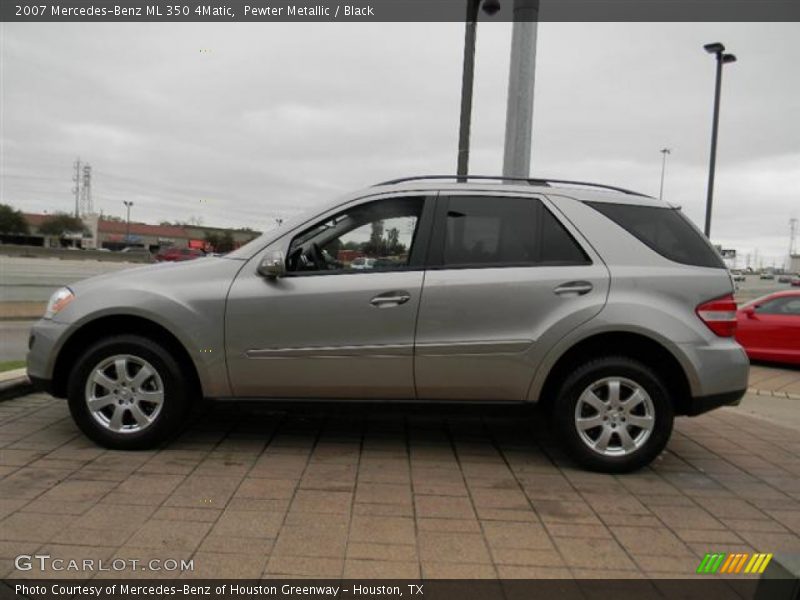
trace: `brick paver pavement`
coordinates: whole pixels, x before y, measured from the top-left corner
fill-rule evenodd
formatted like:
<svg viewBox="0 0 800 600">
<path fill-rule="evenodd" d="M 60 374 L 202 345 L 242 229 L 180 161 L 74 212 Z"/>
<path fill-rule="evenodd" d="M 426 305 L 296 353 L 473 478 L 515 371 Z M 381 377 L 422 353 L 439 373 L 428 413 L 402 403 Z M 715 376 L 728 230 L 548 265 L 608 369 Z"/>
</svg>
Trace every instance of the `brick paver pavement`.
<svg viewBox="0 0 800 600">
<path fill-rule="evenodd" d="M 779 367 L 764 363 L 751 364 L 749 383 L 749 387 L 753 392 L 761 394 L 767 393 L 771 395 L 783 396 L 792 398 L 800 399 L 800 366 L 785 366 Z"/>
<path fill-rule="evenodd" d="M 727 409 L 692 419 L 679 419 L 668 451 L 649 468 L 632 475 L 613 476 L 583 472 L 564 457 L 544 424 L 534 425 L 520 409 L 373 407 L 362 406 L 297 409 L 287 413 L 255 407 L 211 407 L 195 414 L 189 430 L 163 449 L 144 452 L 114 452 L 94 446 L 73 425 L 64 402 L 39 393 L 0 404 L 0 570 L 4 576 L 87 576 L 73 572 L 14 571 L 12 557 L 39 552 L 63 559 L 194 559 L 195 570 L 182 576 L 243 578 L 264 576 L 481 578 L 580 577 L 691 577 L 705 552 L 800 552 L 800 437 L 796 431 Z M 175 576 L 168 572 L 124 571 L 116 576 Z"/>
</svg>

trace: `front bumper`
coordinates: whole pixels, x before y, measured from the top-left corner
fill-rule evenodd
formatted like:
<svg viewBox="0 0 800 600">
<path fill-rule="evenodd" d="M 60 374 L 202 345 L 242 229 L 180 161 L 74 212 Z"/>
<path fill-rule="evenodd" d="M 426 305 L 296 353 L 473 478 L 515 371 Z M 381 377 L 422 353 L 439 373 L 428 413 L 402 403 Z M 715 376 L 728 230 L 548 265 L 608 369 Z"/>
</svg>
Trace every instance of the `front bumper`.
<svg viewBox="0 0 800 600">
<path fill-rule="evenodd" d="M 29 350 L 26 358 L 28 378 L 37 389 L 50 393 L 54 392 L 52 383 L 54 376 L 55 364 L 58 352 L 62 345 L 69 325 L 51 320 L 40 319 L 31 329 L 28 346 Z"/>
</svg>

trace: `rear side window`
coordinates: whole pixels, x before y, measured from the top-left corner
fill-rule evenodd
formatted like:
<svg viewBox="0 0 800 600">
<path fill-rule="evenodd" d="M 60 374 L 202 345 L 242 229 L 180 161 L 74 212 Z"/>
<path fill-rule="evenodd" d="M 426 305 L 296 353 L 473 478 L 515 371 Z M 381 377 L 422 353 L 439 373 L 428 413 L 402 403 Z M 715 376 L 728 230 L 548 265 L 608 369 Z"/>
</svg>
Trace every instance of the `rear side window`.
<svg viewBox="0 0 800 600">
<path fill-rule="evenodd" d="M 590 264 L 589 259 L 580 247 L 560 223 L 538 199 L 528 198 L 467 196 L 455 196 L 448 199 L 441 261 L 434 261 L 450 267 L 545 265 L 563 265 Z"/>
<path fill-rule="evenodd" d="M 701 234 L 689 223 L 687 218 L 677 209 L 670 208 L 595 202 L 586 202 L 592 207 L 622 227 L 650 248 L 669 260 L 683 264 L 704 267 L 725 268 L 722 259 Z"/>
</svg>

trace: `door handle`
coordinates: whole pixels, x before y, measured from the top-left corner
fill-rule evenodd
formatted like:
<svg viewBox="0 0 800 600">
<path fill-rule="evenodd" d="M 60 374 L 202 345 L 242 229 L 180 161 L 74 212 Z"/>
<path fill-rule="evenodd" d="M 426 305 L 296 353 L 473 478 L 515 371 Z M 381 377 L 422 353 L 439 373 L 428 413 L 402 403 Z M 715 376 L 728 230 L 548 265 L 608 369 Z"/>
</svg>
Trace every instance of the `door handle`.
<svg viewBox="0 0 800 600">
<path fill-rule="evenodd" d="M 590 282 L 584 281 L 572 281 L 560 285 L 554 289 L 554 293 L 558 295 L 583 295 L 592 292 L 593 286 Z"/>
<path fill-rule="evenodd" d="M 377 307 L 384 307 L 397 306 L 405 303 L 410 300 L 411 296 L 407 291 L 392 291 L 380 294 L 374 297 L 370 301 L 370 305 Z"/>
</svg>

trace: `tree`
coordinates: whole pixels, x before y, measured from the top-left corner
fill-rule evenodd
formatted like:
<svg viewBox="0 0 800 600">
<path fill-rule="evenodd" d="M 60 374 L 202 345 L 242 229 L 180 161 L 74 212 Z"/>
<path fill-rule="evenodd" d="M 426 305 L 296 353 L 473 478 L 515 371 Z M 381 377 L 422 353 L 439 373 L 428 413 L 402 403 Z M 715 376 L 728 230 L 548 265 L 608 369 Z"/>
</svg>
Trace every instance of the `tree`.
<svg viewBox="0 0 800 600">
<path fill-rule="evenodd" d="M 221 239 L 220 236 L 215 233 L 205 232 L 205 240 L 206 244 L 212 248 L 216 253 L 220 244 Z"/>
<path fill-rule="evenodd" d="M 387 232 L 387 250 L 389 255 L 401 255 L 406 252 L 406 248 L 404 244 L 400 243 L 399 238 L 399 232 L 398 228 L 394 227 Z"/>
<path fill-rule="evenodd" d="M 13 209 L 10 205 L 0 204 L 0 232 L 7 233 L 12 233 L 26 235 L 29 233 L 29 227 L 21 211 Z"/>
<path fill-rule="evenodd" d="M 39 232 L 46 235 L 61 236 L 68 232 L 79 232 L 83 233 L 88 231 L 81 219 L 65 213 L 59 213 L 50 217 L 43 221 L 39 228 Z"/>
<path fill-rule="evenodd" d="M 235 243 L 231 231 L 225 231 L 221 237 L 218 246 L 216 247 L 216 251 L 222 253 L 231 252 L 234 248 Z"/>
<path fill-rule="evenodd" d="M 364 252 L 371 256 L 384 256 L 386 253 L 386 244 L 383 238 L 384 230 L 384 222 L 379 220 L 371 223 L 371 234 L 368 242 L 363 247 Z"/>
</svg>

